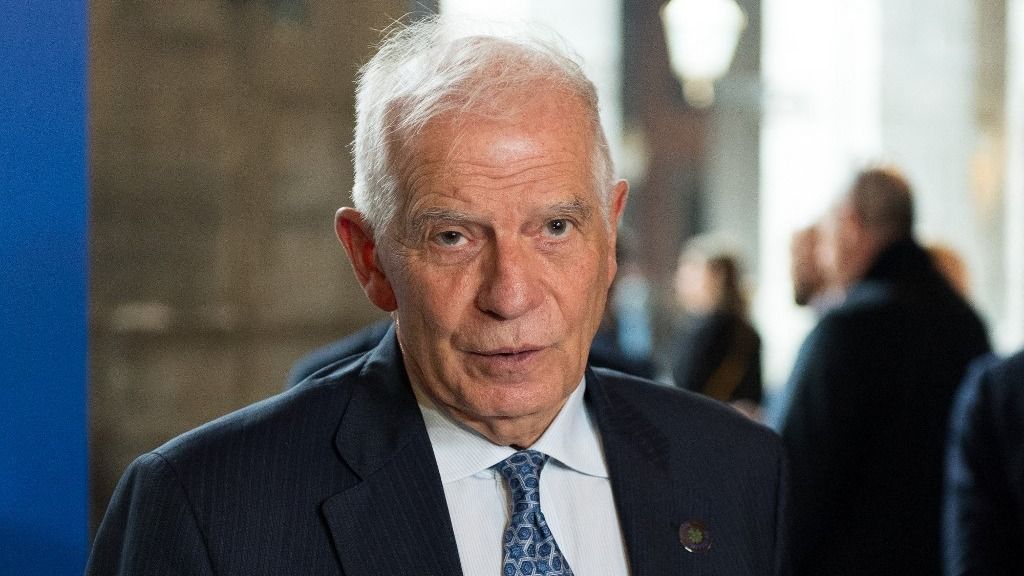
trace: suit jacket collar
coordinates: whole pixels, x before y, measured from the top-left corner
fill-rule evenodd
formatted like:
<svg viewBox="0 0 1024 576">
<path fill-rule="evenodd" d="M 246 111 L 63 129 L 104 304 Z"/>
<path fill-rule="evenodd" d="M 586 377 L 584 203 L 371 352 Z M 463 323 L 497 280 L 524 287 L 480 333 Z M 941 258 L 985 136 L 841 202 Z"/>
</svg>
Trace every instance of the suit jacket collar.
<svg viewBox="0 0 1024 576">
<path fill-rule="evenodd" d="M 378 346 L 369 352 L 359 373 L 350 403 L 342 416 L 335 438 L 335 447 L 341 457 L 360 478 L 366 478 L 382 467 L 390 463 L 394 456 L 416 437 L 421 429 L 425 430 L 404 367 L 402 357 L 392 325 Z"/>
<path fill-rule="evenodd" d="M 381 574 L 412 575 L 458 575 L 462 573 L 455 539 L 440 478 L 423 421 L 407 379 L 393 326 L 377 348 L 369 353 L 357 379 L 352 397 L 341 419 L 335 438 L 335 447 L 341 459 L 360 480 L 328 499 L 321 507 L 346 576 L 368 576 Z"/>
<path fill-rule="evenodd" d="M 616 506 L 631 571 L 634 576 L 653 574 L 676 573 L 680 568 L 678 557 L 678 530 L 681 519 L 672 515 L 679 502 L 679 486 L 673 484 L 670 470 L 669 453 L 670 440 L 657 426 L 635 408 L 630 398 L 595 371 L 587 370 L 587 399 L 600 431 Z"/>
</svg>

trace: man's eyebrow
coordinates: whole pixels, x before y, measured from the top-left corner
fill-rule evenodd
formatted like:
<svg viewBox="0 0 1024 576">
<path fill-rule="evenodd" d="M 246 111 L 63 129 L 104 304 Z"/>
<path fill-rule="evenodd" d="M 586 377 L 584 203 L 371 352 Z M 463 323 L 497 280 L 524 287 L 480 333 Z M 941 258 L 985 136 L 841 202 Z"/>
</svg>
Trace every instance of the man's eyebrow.
<svg viewBox="0 0 1024 576">
<path fill-rule="evenodd" d="M 461 225 L 473 222 L 473 219 L 466 213 L 456 210 L 440 207 L 432 207 L 418 213 L 411 218 L 409 225 L 410 230 L 414 235 L 419 236 L 429 224 L 441 222 L 446 224 Z"/>
<path fill-rule="evenodd" d="M 450 225 L 465 225 L 479 222 L 470 215 L 462 211 L 441 207 L 431 207 L 412 216 L 409 222 L 409 231 L 416 236 L 421 235 L 428 226 L 440 223 Z M 592 206 L 577 198 L 568 201 L 558 202 L 547 206 L 543 209 L 545 214 L 557 217 L 565 217 L 574 219 L 582 223 L 588 222 L 594 212 Z"/>
<path fill-rule="evenodd" d="M 569 201 L 555 203 L 546 209 L 550 212 L 562 216 L 572 217 L 579 221 L 584 222 L 589 220 L 593 211 L 591 206 L 577 198 Z"/>
</svg>

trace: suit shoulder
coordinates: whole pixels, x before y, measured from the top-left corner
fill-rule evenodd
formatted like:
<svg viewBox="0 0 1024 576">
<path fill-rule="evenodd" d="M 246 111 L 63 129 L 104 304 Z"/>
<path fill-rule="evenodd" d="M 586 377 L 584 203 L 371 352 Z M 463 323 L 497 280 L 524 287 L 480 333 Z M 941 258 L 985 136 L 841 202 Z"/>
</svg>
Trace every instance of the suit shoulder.
<svg viewBox="0 0 1024 576">
<path fill-rule="evenodd" d="M 227 456 L 261 450 L 296 448 L 314 438 L 333 437 L 333 432 L 358 380 L 358 366 L 352 364 L 347 371 L 332 374 L 328 377 L 308 380 L 299 385 L 263 400 L 236 410 L 175 437 L 153 451 L 177 469 L 182 463 L 205 458 L 213 452 Z"/>
<path fill-rule="evenodd" d="M 955 343 L 958 353 L 973 357 L 989 350 L 989 341 L 984 323 L 970 304 L 944 286 L 924 287 L 913 291 L 897 289 L 879 282 L 858 284 L 849 300 L 823 317 L 808 336 L 807 343 L 816 346 L 816 353 L 829 357 L 868 352 L 895 355 L 908 346 L 918 349 L 923 336 L 935 336 L 940 342 Z"/>
<path fill-rule="evenodd" d="M 1024 380 L 1024 349 L 988 368 L 993 380 L 999 383 L 999 385 L 1019 391 L 1024 388 L 1021 384 Z"/>
<path fill-rule="evenodd" d="M 899 347 L 884 342 L 905 338 L 907 325 L 906 310 L 901 308 L 898 301 L 888 295 L 880 295 L 874 298 L 861 298 L 855 302 L 844 304 L 824 315 L 812 329 L 801 347 L 801 355 L 811 355 L 817 363 L 835 362 L 844 365 L 854 362 L 863 362 L 863 355 L 884 351 L 896 351 Z"/>
<path fill-rule="evenodd" d="M 983 403 L 986 416 L 1008 428 L 1018 429 L 1024 425 L 1024 349 L 1014 355 L 1002 360 L 991 360 L 976 373 L 974 378 L 967 377 L 962 387 L 962 394 L 970 394 L 972 389 L 974 393 L 984 399 Z"/>
<path fill-rule="evenodd" d="M 670 435 L 678 438 L 693 437 L 711 438 L 722 442 L 768 450 L 774 453 L 781 450 L 781 444 L 775 432 L 763 425 L 753 421 L 730 406 L 702 395 L 672 386 L 663 385 L 633 376 L 605 369 L 594 368 L 595 375 L 600 378 L 602 387 L 611 402 L 621 410 L 626 406 L 636 410 L 648 419 L 669 431 Z"/>
</svg>

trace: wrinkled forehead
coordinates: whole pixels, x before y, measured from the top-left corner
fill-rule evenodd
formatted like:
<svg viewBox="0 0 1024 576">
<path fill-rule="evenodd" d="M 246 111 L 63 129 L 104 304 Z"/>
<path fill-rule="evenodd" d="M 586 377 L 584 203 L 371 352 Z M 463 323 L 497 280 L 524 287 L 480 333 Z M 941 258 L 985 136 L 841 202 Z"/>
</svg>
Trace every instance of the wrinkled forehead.
<svg viewBox="0 0 1024 576">
<path fill-rule="evenodd" d="M 527 148 L 548 156 L 554 162 L 572 161 L 579 163 L 580 175 L 591 179 L 595 135 L 582 103 L 575 95 L 540 85 L 497 93 L 486 102 L 472 108 L 455 108 L 435 116 L 420 126 L 418 130 L 408 134 L 393 143 L 391 154 L 400 181 L 419 165 L 427 160 L 441 170 L 454 162 L 470 157 L 493 162 L 501 162 L 501 156 L 517 157 Z"/>
<path fill-rule="evenodd" d="M 525 45 L 512 40 L 491 36 L 468 36 L 452 39 L 442 39 L 402 62 L 393 73 L 398 80 L 393 99 L 383 103 L 386 108 L 387 124 L 400 139 L 420 131 L 425 123 L 446 112 L 453 111 L 496 117 L 514 113 L 521 102 L 543 94 L 573 95 L 596 113 L 597 97 L 595 88 L 582 74 L 577 64 L 539 44 Z"/>
<path fill-rule="evenodd" d="M 395 142 L 404 147 L 415 144 L 421 134 L 438 125 L 459 128 L 470 128 L 485 121 L 515 124 L 545 111 L 557 111 L 561 126 L 580 132 L 592 132 L 595 128 L 591 111 L 583 98 L 559 82 L 545 77 L 519 78 L 514 84 L 483 82 L 476 84 L 472 78 L 466 79 L 461 89 L 451 91 L 431 104 L 428 111 L 424 104 L 410 99 L 398 99 L 391 104 L 389 114 Z"/>
</svg>

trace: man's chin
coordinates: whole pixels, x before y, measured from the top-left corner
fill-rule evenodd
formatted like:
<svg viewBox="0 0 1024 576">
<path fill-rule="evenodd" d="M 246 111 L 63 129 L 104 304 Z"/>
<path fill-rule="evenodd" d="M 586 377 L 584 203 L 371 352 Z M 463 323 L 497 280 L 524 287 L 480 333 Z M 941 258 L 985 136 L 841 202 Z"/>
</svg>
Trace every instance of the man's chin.
<svg viewBox="0 0 1024 576">
<path fill-rule="evenodd" d="M 534 381 L 530 383 L 509 384 L 504 382 L 493 383 L 487 387 L 486 392 L 470 399 L 474 412 L 484 418 L 499 420 L 527 419 L 557 413 L 575 388 L 567 386 L 560 382 L 545 381 L 545 382 Z"/>
<path fill-rule="evenodd" d="M 565 402 L 562 398 L 562 402 L 543 405 L 509 403 L 504 404 L 480 406 L 471 408 L 473 414 L 453 414 L 453 416 L 465 425 L 473 429 L 496 444 L 526 446 L 532 444 L 547 428 L 554 419 Z"/>
</svg>

